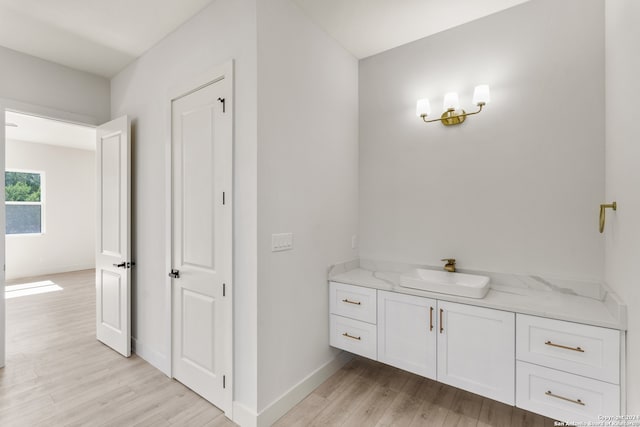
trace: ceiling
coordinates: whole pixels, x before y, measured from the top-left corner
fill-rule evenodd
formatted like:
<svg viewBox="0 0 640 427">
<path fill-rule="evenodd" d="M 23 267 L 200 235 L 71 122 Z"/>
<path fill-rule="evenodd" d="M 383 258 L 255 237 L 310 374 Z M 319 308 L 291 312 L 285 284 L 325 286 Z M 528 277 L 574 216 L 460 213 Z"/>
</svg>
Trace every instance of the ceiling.
<svg viewBox="0 0 640 427">
<path fill-rule="evenodd" d="M 206 6 L 211 0 L 0 0 L 0 45 L 73 68 L 110 78 Z M 462 24 L 519 4 L 529 0 L 292 0 L 314 21 L 357 58 L 363 58 Z"/>
<path fill-rule="evenodd" d="M 7 140 L 13 140 L 44 144 L 95 151 L 96 133 L 96 129 L 89 127 L 58 121 L 7 111 L 5 114 L 6 125 L 5 130 Z"/>
<path fill-rule="evenodd" d="M 358 58 L 364 58 L 381 52 L 483 17 L 530 0 L 343 0 L 293 0 L 306 12 L 308 16 L 341 44 L 345 48 Z"/>
<path fill-rule="evenodd" d="M 207 5 L 212 0 L 4 0 L 0 0 L 0 45 L 11 49 L 74 68 L 110 78 Z"/>
</svg>

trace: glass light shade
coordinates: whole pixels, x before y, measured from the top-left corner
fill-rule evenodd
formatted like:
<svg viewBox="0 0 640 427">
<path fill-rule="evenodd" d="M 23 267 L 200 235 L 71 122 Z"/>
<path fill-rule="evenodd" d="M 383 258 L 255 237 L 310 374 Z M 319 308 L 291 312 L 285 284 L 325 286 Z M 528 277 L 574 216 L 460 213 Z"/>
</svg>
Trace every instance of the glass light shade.
<svg viewBox="0 0 640 427">
<path fill-rule="evenodd" d="M 416 112 L 417 116 L 419 117 L 423 116 L 427 116 L 432 113 L 431 112 L 430 104 L 428 99 L 421 99 L 417 101 Z"/>
<path fill-rule="evenodd" d="M 473 102 L 475 105 L 484 104 L 488 104 L 490 101 L 490 91 L 488 85 L 480 85 L 475 87 L 474 92 L 473 98 Z"/>
<path fill-rule="evenodd" d="M 457 111 L 460 107 L 458 95 L 456 92 L 450 92 L 445 94 L 444 99 L 443 107 L 445 111 L 452 109 Z"/>
</svg>

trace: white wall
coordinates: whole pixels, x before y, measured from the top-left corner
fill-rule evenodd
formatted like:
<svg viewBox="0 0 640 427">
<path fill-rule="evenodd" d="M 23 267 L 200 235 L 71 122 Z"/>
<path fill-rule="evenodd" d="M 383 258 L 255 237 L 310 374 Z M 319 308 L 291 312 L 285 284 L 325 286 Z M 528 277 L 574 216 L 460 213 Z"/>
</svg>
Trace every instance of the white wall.
<svg viewBox="0 0 640 427">
<path fill-rule="evenodd" d="M 11 235 L 6 237 L 6 275 L 7 279 L 94 268 L 95 264 L 95 225 L 96 221 L 95 152 L 56 146 L 9 140 L 6 145 L 6 169 L 44 172 L 44 219 L 45 233 L 40 235 Z"/>
<path fill-rule="evenodd" d="M 98 125 L 110 117 L 110 88 L 108 79 L 72 69 L 11 50 L 0 46 L 0 109 L 9 108 L 24 112 L 37 113 L 47 117 Z M 5 139 L 4 132 L 0 132 L 0 167 L 4 164 Z M 4 236 L 0 234 L 0 264 L 5 264 Z M 0 302 L 0 330 L 4 331 L 4 303 Z M 0 366 L 4 366 L 4 339 L 0 339 Z M 0 179 L 0 198 L 4 199 L 4 175 Z M 4 230 L 4 210 L 0 210 L 0 227 Z M 4 114 L 1 114 L 0 124 L 4 130 Z M 0 291 L 4 279 L 0 274 Z"/>
<path fill-rule="evenodd" d="M 637 53 L 640 36 L 640 3 L 635 0 L 607 0 L 606 6 L 606 201 L 618 201 L 618 210 L 614 213 L 607 212 L 606 237 L 606 282 L 614 288 L 628 306 L 627 365 L 628 406 L 627 414 L 640 414 L 640 281 L 637 275 L 640 250 L 640 193 L 637 186 L 640 181 L 640 168 L 637 163 L 640 158 L 640 123 L 633 113 L 640 95 L 640 57 Z"/>
<path fill-rule="evenodd" d="M 357 229 L 357 61 L 313 25 L 287 0 L 259 2 L 259 19 L 253 1 L 218 0 L 112 79 L 112 117 L 128 113 L 133 119 L 134 220 L 135 238 L 134 316 L 133 329 L 138 353 L 165 371 L 170 348 L 164 328 L 167 309 L 163 291 L 167 273 L 165 259 L 169 243 L 163 240 L 169 219 L 165 217 L 166 142 L 168 89 L 185 79 L 232 58 L 235 62 L 235 149 L 234 172 L 235 392 L 234 400 L 256 415 L 291 387 L 334 358 L 336 352 L 328 348 L 326 271 L 329 264 L 352 258 L 351 237 Z M 271 254 L 270 233 L 289 230 L 296 234 L 294 252 Z M 290 303 L 304 297 L 313 302 L 308 306 Z M 260 259 L 260 286 L 256 288 L 258 255 Z M 295 338 L 301 328 L 305 330 L 302 342 Z M 256 236 L 260 238 L 260 251 L 256 253 Z M 258 165 L 257 125 L 260 133 Z M 257 232 L 257 208 L 261 219 Z M 259 99 L 255 84 L 260 84 Z M 256 30 L 260 32 L 258 47 Z"/>
<path fill-rule="evenodd" d="M 290 0 L 260 0 L 258 4 L 258 326 L 258 410 L 262 411 L 293 387 L 334 358 L 337 352 L 328 346 L 328 307 L 327 268 L 330 264 L 355 258 L 356 252 L 351 247 L 351 236 L 357 233 L 358 149 L 357 60 L 304 16 Z M 282 232 L 294 232 L 293 251 L 271 252 L 271 234 Z"/>
<path fill-rule="evenodd" d="M 60 116 L 61 111 L 81 116 L 74 119 L 92 124 L 100 124 L 109 120 L 110 112 L 109 79 L 73 69 L 2 47 L 0 47 L 0 99 L 0 103 L 28 112 L 32 112 L 19 107 L 31 106 L 44 107 L 43 114 L 47 108 L 58 111 L 47 111 L 46 115 L 56 118 L 70 118 Z"/>
<path fill-rule="evenodd" d="M 597 230 L 597 209 L 604 196 L 604 24 L 602 0 L 536 0 L 360 61 L 360 209 L 361 257 L 439 265 L 441 257 L 457 257 L 460 268 L 507 272 L 547 274 L 598 280 L 603 278 L 603 240 Z M 462 107 L 473 111 L 471 99 L 475 84 L 490 84 L 493 100 L 481 114 L 452 129 L 437 123 L 426 124 L 414 114 L 417 98 L 430 97 L 435 118 L 440 116 L 444 92 L 459 91 Z"/>
<path fill-rule="evenodd" d="M 169 103 L 168 92 L 185 78 L 190 79 L 231 59 L 235 60 L 234 197 L 234 275 L 235 357 L 234 400 L 255 411 L 257 399 L 256 331 L 257 327 L 256 262 L 256 203 L 256 12 L 255 0 L 215 0 L 205 9 L 171 34 L 111 80 L 112 117 L 127 114 L 133 119 L 133 208 L 132 217 L 134 234 L 132 251 L 137 264 L 133 272 L 133 334 L 136 340 L 136 352 L 167 373 L 170 347 L 167 331 L 168 309 L 165 297 L 168 268 L 166 261 L 169 245 L 165 238 L 171 220 L 165 214 L 169 196 L 166 188 Z"/>
</svg>

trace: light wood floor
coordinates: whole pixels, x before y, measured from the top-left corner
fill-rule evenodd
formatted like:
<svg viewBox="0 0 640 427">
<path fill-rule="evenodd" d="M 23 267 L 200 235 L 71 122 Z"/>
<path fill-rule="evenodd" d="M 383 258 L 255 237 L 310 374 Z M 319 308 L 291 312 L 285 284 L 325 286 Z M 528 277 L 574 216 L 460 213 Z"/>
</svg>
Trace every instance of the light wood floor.
<svg viewBox="0 0 640 427">
<path fill-rule="evenodd" d="M 0 370 L 0 427 L 114 426 L 195 426 L 225 427 L 234 425 L 216 408 L 181 384 L 169 378 L 138 357 L 125 358 L 95 340 L 95 299 L 94 270 L 90 270 L 12 281 L 9 285 L 50 279 L 62 287 L 64 291 L 7 299 L 7 366 Z M 277 422 L 278 427 L 299 426 L 469 426 L 540 427 L 554 425 L 552 420 L 414 375 L 401 370 L 361 358 L 355 358 L 330 378 Z"/>
<path fill-rule="evenodd" d="M 377 426 L 459 426 L 540 427 L 553 426 L 553 420 L 464 391 L 367 359 L 356 357 L 324 383 L 277 422 L 274 426 L 345 426 L 354 427 Z"/>
<path fill-rule="evenodd" d="M 135 355 L 127 359 L 97 341 L 95 337 L 95 282 L 93 270 L 82 271 L 13 281 L 7 284 L 25 283 L 43 280 L 51 280 L 62 287 L 64 291 L 7 299 L 7 366 L 0 370 L 0 426 L 32 427 L 83 426 L 234 426 L 218 409 L 181 384 L 171 379 Z"/>
</svg>

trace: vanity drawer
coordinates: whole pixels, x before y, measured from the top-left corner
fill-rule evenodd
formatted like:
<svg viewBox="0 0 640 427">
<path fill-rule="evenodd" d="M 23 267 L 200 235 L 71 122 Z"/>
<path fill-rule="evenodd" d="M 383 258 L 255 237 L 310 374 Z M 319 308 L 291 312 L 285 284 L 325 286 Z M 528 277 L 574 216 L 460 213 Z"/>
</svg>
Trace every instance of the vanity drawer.
<svg viewBox="0 0 640 427">
<path fill-rule="evenodd" d="M 376 300 L 377 290 L 363 287 L 331 282 L 330 285 L 330 313 L 374 324 L 376 323 L 376 314 L 377 304 Z"/>
<path fill-rule="evenodd" d="M 337 348 L 375 360 L 377 357 L 377 347 L 376 326 L 365 322 L 355 320 L 332 314 L 330 317 L 330 345 Z"/>
<path fill-rule="evenodd" d="M 518 361 L 516 365 L 516 406 L 560 421 L 598 421 L 598 416 L 614 416 L 620 414 L 620 388 L 616 385 L 523 362 Z"/>
<path fill-rule="evenodd" d="M 612 383 L 619 384 L 620 376 L 620 332 L 616 330 L 538 317 L 518 314 L 516 325 L 516 359 Z"/>
</svg>

